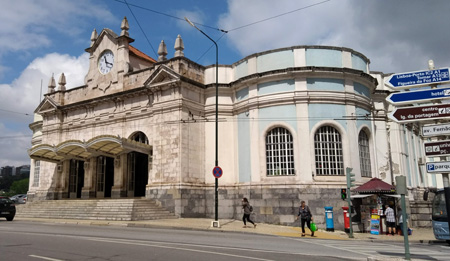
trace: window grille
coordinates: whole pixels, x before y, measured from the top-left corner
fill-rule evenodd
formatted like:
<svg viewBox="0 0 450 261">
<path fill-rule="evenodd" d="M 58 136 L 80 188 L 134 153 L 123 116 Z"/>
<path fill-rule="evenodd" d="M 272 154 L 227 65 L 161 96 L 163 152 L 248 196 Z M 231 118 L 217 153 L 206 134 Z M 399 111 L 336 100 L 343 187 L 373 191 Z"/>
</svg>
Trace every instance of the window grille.
<svg viewBox="0 0 450 261">
<path fill-rule="evenodd" d="M 371 177 L 371 163 L 370 156 L 369 143 L 369 139 L 367 133 L 364 131 L 360 131 L 358 139 L 359 149 L 359 155 L 361 172 L 361 176 L 366 177 Z"/>
<path fill-rule="evenodd" d="M 267 134 L 266 139 L 266 153 L 267 175 L 272 176 L 295 175 L 294 160 L 293 139 L 291 134 L 286 128 L 278 127 L 273 129 Z"/>
<path fill-rule="evenodd" d="M 33 183 L 33 187 L 37 187 L 39 186 L 40 172 L 40 162 L 39 160 L 35 160 L 34 167 L 34 172 Z"/>
<path fill-rule="evenodd" d="M 344 165 L 343 158 L 342 141 L 340 133 L 332 126 L 323 126 L 316 131 L 314 139 L 315 155 L 316 175 L 344 175 Z"/>
</svg>

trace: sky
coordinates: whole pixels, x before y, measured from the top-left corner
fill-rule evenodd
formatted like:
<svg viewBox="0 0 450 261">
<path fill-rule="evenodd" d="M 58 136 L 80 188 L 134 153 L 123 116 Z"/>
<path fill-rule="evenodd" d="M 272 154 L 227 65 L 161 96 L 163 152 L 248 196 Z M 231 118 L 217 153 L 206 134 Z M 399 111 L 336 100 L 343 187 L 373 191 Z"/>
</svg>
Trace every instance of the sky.
<svg viewBox="0 0 450 261">
<path fill-rule="evenodd" d="M 8 165 L 18 166 L 30 163 L 27 151 L 31 146 L 31 131 L 28 126 L 33 120 L 33 112 L 46 92 L 50 76 L 55 75 L 56 82 L 63 71 L 69 88 L 83 85 L 88 66 L 88 55 L 84 50 L 89 47 L 91 31 L 95 28 L 98 32 L 107 27 L 120 34 L 120 25 L 124 16 L 128 17 L 130 38 L 136 39 L 132 45 L 156 59 L 158 46 L 163 39 L 167 45 L 169 58 L 173 57 L 175 39 L 179 33 L 184 41 L 186 57 L 203 65 L 209 65 L 215 63 L 215 54 L 210 41 L 182 19 L 186 16 L 219 43 L 219 64 L 231 64 L 251 54 L 272 49 L 297 45 L 327 45 L 347 47 L 362 53 L 371 60 L 370 70 L 388 73 L 406 72 L 427 69 L 429 59 L 433 59 L 437 68 L 450 67 L 450 54 L 448 50 L 450 21 L 450 0 L 425 1 L 413 0 L 276 0 L 131 0 L 0 0 L 0 99 L 0 167 Z"/>
</svg>

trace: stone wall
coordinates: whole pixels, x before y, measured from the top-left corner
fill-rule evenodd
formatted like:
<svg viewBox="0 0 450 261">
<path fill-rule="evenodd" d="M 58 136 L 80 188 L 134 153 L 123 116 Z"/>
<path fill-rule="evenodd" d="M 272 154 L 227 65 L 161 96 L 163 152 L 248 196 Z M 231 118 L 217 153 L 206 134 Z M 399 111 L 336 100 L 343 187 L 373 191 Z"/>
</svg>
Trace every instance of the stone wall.
<svg viewBox="0 0 450 261">
<path fill-rule="evenodd" d="M 410 211 L 411 215 L 410 218 L 411 226 L 418 228 L 432 228 L 431 214 L 432 216 L 432 201 L 435 193 L 429 193 L 428 200 L 424 202 L 423 198 L 424 190 L 422 189 L 414 189 L 409 192 L 413 195 L 414 200 L 410 200 Z"/>
<path fill-rule="evenodd" d="M 219 189 L 219 219 L 232 219 L 241 220 L 243 212 L 241 205 L 241 198 L 247 197 L 254 209 L 253 219 L 258 222 L 291 226 L 298 226 L 300 222 L 295 220 L 301 200 L 305 200 L 311 210 L 315 221 L 319 227 L 325 229 L 325 206 L 332 206 L 334 213 L 334 224 L 336 229 L 343 230 L 344 226 L 342 207 L 346 205 L 346 202 L 340 199 L 340 190 L 335 188 L 323 188 L 304 185 L 290 186 L 286 184 L 285 188 L 279 186 L 253 185 L 221 186 Z M 183 184 L 174 186 L 166 185 L 154 185 L 147 188 L 147 197 L 159 201 L 163 207 L 173 212 L 180 217 L 189 218 L 214 218 L 214 187 L 210 185 L 196 186 Z"/>
</svg>

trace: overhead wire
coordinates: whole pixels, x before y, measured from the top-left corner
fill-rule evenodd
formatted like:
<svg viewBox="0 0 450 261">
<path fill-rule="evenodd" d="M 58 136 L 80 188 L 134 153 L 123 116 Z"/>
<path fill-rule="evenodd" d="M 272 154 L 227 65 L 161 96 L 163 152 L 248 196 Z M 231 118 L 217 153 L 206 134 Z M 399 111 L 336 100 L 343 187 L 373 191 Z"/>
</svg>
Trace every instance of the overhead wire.
<svg viewBox="0 0 450 261">
<path fill-rule="evenodd" d="M 2 111 L 10 113 L 18 114 L 28 116 L 32 116 L 31 114 L 20 112 L 8 110 L 2 109 L 0 109 L 0 111 Z"/>
<path fill-rule="evenodd" d="M 219 28 L 196 22 L 192 22 L 199 26 L 219 31 L 223 33 L 216 41 L 217 42 L 227 33 L 251 26 L 260 23 L 287 15 L 293 13 L 313 7 L 330 1 L 332 0 L 325 0 L 320 2 L 299 8 L 270 17 L 260 20 L 244 25 L 240 26 L 227 30 Z M 141 30 L 151 47 L 157 57 L 157 54 L 144 31 L 141 26 L 133 12 L 130 6 L 151 12 L 171 18 L 178 20 L 184 21 L 186 19 L 159 11 L 127 2 L 127 0 L 112 0 L 119 3 L 126 4 L 133 16 Z M 212 45 L 195 61 L 197 62 L 207 53 L 209 52 L 214 45 Z"/>
<path fill-rule="evenodd" d="M 129 10 L 133 16 L 141 31 L 144 35 L 144 36 L 151 47 L 151 48 L 153 51 L 156 57 L 158 56 L 158 55 L 153 46 L 149 40 L 145 32 L 141 26 L 138 20 L 134 14 L 131 8 L 130 7 L 130 6 L 126 0 L 124 0 L 124 1 L 127 6 Z"/>
<path fill-rule="evenodd" d="M 330 1 L 332 0 L 326 0 L 321 2 L 313 4 L 303 7 L 290 11 L 280 14 L 267 18 L 257 21 L 231 29 L 228 30 L 228 32 L 236 31 L 237 30 L 247 27 L 260 23 L 277 18 L 283 16 L 296 12 L 325 3 Z"/>
<path fill-rule="evenodd" d="M 185 21 L 185 19 L 180 17 L 179 17 L 159 11 L 145 7 L 137 5 L 131 3 L 127 3 L 126 0 L 112 0 L 121 3 L 129 5 L 127 6 L 132 6 L 136 8 L 137 8 L 151 12 L 168 17 L 178 20 Z M 207 28 L 220 31 L 225 33 L 228 31 L 215 27 L 196 22 L 193 22 L 194 24 Z"/>
</svg>

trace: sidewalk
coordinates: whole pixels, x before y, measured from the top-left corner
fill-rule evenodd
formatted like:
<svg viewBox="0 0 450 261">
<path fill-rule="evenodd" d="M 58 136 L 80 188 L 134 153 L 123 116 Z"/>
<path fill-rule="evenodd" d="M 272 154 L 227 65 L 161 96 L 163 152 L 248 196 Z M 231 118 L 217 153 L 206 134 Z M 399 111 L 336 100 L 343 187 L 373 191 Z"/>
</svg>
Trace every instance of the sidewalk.
<svg viewBox="0 0 450 261">
<path fill-rule="evenodd" d="M 29 218 L 18 218 L 14 220 L 25 221 L 30 221 L 46 223 L 76 224 L 81 225 L 112 226 L 162 228 L 168 228 L 194 230 L 207 231 L 216 231 L 252 234 L 252 233 L 296 238 L 301 237 L 301 228 L 269 224 L 259 223 L 256 228 L 243 228 L 243 223 L 239 220 L 235 220 L 223 219 L 219 220 L 221 228 L 215 228 L 211 227 L 211 223 L 212 219 L 192 218 L 166 219 L 139 221 L 118 221 L 96 220 L 51 219 Z M 385 241 L 403 241 L 403 236 L 398 236 L 374 235 L 367 233 L 354 233 L 354 239 L 349 239 L 347 234 L 342 231 L 328 232 L 321 229 L 315 233 L 315 237 L 311 237 L 308 228 L 305 239 L 321 239 L 344 240 L 352 240 Z M 411 243 L 428 243 L 435 240 L 432 229 L 413 229 L 413 235 L 408 237 Z"/>
</svg>

